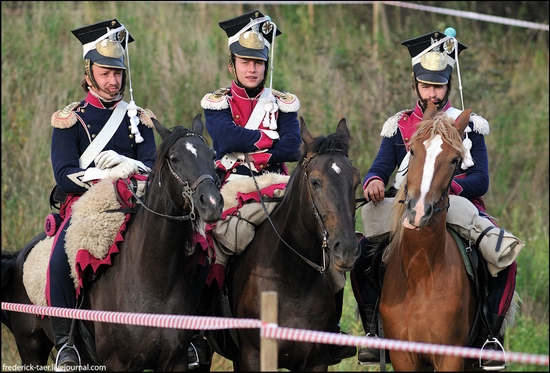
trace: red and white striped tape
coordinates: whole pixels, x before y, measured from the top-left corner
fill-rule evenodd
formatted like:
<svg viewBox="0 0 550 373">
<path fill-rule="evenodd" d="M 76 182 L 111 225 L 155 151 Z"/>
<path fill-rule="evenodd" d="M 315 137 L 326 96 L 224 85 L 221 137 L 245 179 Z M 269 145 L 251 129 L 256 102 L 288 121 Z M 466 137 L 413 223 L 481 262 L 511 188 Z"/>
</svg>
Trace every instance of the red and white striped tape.
<svg viewBox="0 0 550 373">
<path fill-rule="evenodd" d="M 443 14 L 464 18 L 514 26 L 549 31 L 549 25 L 495 16 L 481 14 L 468 11 L 464 11 L 446 8 L 435 7 L 412 3 L 398 1 L 375 1 L 377 2 L 382 4 Z M 284 5 L 301 5 L 305 4 L 322 5 L 327 5 L 334 4 L 343 5 L 347 4 L 350 5 L 371 4 L 376 2 L 374 1 L 350 1 L 342 0 L 340 1 L 284 1 Z M 248 4 L 258 4 L 258 1 L 201 1 L 201 3 L 212 4 L 221 4 L 225 5 L 229 3 Z M 282 1 L 262 1 L 261 4 L 266 5 L 283 5 Z M 185 0 L 180 3 L 187 3 Z M 173 1 L 170 3 L 178 3 Z"/>
<path fill-rule="evenodd" d="M 424 343 L 410 342 L 371 337 L 362 337 L 315 331 L 280 327 L 276 324 L 262 322 L 261 320 L 249 319 L 161 314 L 137 313 L 130 313 L 107 311 L 72 309 L 2 302 L 2 310 L 40 315 L 104 322 L 143 326 L 195 330 L 242 329 L 259 328 L 261 337 L 283 340 L 368 347 L 391 350 L 398 350 L 458 356 L 469 358 L 497 359 L 501 358 L 501 353 L 497 351 L 489 351 L 470 348 L 428 344 Z M 513 362 L 549 366 L 549 359 L 548 355 L 539 355 L 520 353 L 506 352 L 506 362 Z"/>
</svg>

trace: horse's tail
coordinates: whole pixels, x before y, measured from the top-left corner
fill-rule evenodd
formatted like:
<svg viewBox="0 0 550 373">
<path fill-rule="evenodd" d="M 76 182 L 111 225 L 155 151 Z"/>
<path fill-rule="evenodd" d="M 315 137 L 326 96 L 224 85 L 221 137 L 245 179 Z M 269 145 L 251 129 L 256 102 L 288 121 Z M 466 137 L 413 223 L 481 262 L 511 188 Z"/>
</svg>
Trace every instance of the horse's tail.
<svg viewBox="0 0 550 373">
<path fill-rule="evenodd" d="M 10 296 L 13 271 L 16 263 L 17 258 L 21 251 L 13 252 L 8 252 L 2 251 L 1 256 L 2 260 L 2 264 L 1 287 L 1 302 L 7 302 L 10 300 Z M 11 329 L 11 322 L 8 311 L 2 310 L 1 322 Z"/>
</svg>

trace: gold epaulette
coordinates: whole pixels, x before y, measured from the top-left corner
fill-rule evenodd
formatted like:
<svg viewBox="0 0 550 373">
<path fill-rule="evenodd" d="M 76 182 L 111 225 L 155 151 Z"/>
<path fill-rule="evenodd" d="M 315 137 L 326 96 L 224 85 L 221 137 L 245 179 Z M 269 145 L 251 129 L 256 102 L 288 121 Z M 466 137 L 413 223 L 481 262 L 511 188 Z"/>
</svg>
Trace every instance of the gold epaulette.
<svg viewBox="0 0 550 373">
<path fill-rule="evenodd" d="M 220 88 L 215 91 L 211 93 L 206 94 L 201 100 L 201 107 L 204 109 L 219 110 L 223 110 L 229 108 L 229 103 L 227 99 L 226 94 L 231 90 L 227 88 Z"/>
<path fill-rule="evenodd" d="M 278 104 L 279 109 L 283 112 L 295 112 L 299 110 L 300 106 L 300 102 L 298 98 L 294 95 L 288 92 L 283 92 L 273 89 L 272 90 L 272 94 L 276 97 Z"/>
<path fill-rule="evenodd" d="M 52 114 L 51 120 L 51 124 L 53 127 L 63 129 L 72 127 L 77 121 L 77 117 L 75 111 L 79 107 L 80 101 L 71 103 L 61 110 L 59 110 Z"/>
<path fill-rule="evenodd" d="M 157 119 L 153 112 L 149 109 L 143 108 L 138 107 L 139 118 L 141 122 L 145 125 L 150 128 L 154 128 L 154 124 L 151 118 L 153 118 Z"/>
</svg>

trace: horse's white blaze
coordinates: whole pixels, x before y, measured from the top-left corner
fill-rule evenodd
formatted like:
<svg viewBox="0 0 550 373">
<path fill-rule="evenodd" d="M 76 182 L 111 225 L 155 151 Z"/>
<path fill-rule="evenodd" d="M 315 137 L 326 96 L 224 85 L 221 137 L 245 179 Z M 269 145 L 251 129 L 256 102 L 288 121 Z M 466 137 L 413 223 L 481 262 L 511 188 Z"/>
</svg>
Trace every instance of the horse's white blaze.
<svg viewBox="0 0 550 373">
<path fill-rule="evenodd" d="M 190 152 L 196 156 L 197 156 L 197 149 L 190 143 L 186 143 L 186 149 L 190 151 Z"/>
<path fill-rule="evenodd" d="M 333 163 L 331 167 L 337 174 L 340 174 L 341 172 L 341 168 L 335 163 Z"/>
<path fill-rule="evenodd" d="M 414 209 L 416 212 L 415 219 L 415 223 L 418 227 L 420 220 L 424 215 L 425 198 L 430 188 L 434 176 L 435 168 L 435 163 L 438 156 L 443 150 L 442 146 L 443 142 L 440 135 L 436 135 L 431 141 L 424 141 L 424 145 L 426 149 L 426 156 L 424 165 L 421 185 L 420 190 L 421 194 L 419 200 Z"/>
</svg>

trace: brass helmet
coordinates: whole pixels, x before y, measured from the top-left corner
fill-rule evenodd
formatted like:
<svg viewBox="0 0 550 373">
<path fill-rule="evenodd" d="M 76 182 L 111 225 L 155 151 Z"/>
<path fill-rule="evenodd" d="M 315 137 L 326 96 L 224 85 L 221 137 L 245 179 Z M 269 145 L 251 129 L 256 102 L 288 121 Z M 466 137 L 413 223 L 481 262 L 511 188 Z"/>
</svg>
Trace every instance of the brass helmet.
<svg viewBox="0 0 550 373">
<path fill-rule="evenodd" d="M 85 73 L 97 89 L 97 85 L 91 71 L 92 64 L 107 68 L 113 68 L 125 70 L 120 94 L 123 93 L 126 83 L 126 75 L 125 56 L 128 53 L 127 48 L 128 44 L 134 41 L 125 27 L 115 19 L 112 19 L 76 29 L 71 31 L 83 45 L 83 57 L 85 65 Z"/>
</svg>

